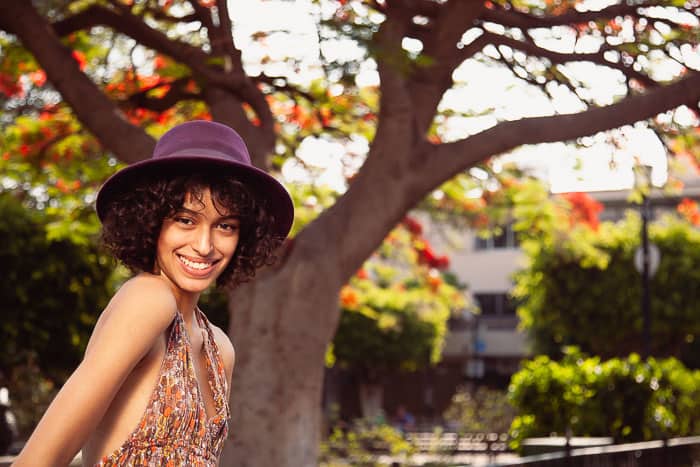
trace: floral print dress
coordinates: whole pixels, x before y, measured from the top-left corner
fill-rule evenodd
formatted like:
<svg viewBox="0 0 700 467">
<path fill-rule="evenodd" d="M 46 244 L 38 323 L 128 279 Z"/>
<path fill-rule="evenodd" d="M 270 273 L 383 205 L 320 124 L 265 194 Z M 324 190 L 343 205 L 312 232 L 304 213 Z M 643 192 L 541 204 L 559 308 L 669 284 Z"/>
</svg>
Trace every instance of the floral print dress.
<svg viewBox="0 0 700 467">
<path fill-rule="evenodd" d="M 150 466 L 166 467 L 183 466 L 208 467 L 217 465 L 228 431 L 229 408 L 226 393 L 226 379 L 224 366 L 207 319 L 200 310 L 196 309 L 195 314 L 201 327 L 207 330 L 204 342 L 208 382 L 214 396 L 216 413 L 208 420 L 203 397 L 199 389 L 191 356 L 193 351 L 187 335 L 183 316 L 178 312 L 172 324 L 165 355 L 160 370 L 158 381 L 144 414 L 136 428 L 118 449 L 101 459 L 95 466 Z"/>
</svg>

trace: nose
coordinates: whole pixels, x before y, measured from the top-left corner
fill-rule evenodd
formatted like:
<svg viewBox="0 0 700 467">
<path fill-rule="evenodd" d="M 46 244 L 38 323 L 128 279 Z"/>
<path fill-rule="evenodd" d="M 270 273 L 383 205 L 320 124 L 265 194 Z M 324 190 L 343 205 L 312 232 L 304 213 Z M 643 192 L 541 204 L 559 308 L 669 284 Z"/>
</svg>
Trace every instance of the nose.
<svg viewBox="0 0 700 467">
<path fill-rule="evenodd" d="M 196 237 L 193 242 L 192 246 L 196 253 L 204 257 L 208 256 L 212 251 L 214 247 L 212 241 L 210 232 L 208 228 L 199 228 L 196 233 Z"/>
</svg>

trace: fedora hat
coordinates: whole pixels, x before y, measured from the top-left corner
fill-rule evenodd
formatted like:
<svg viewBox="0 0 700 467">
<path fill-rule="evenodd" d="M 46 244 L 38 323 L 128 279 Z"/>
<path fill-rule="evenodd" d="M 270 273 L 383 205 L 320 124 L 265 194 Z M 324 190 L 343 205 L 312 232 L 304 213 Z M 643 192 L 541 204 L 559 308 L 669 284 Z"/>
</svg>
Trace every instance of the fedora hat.
<svg viewBox="0 0 700 467">
<path fill-rule="evenodd" d="M 151 158 L 127 166 L 110 177 L 99 190 L 96 201 L 96 209 L 99 219 L 103 221 L 108 211 L 109 205 L 127 189 L 135 178 L 175 170 L 179 172 L 192 173 L 200 169 L 215 170 L 231 174 L 248 187 L 257 199 L 265 205 L 268 212 L 275 217 L 274 234 L 284 238 L 289 233 L 294 217 L 293 203 L 287 190 L 273 177 L 252 165 L 246 145 L 238 133 L 229 127 L 219 123 L 201 120 L 187 122 L 174 127 L 164 134 L 157 143 Z"/>
</svg>

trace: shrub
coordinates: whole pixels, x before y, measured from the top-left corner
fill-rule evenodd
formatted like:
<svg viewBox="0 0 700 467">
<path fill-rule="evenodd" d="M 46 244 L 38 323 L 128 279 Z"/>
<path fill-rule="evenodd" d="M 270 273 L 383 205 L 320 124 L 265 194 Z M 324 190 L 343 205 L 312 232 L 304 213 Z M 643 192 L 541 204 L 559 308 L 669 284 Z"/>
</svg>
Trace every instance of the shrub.
<svg viewBox="0 0 700 467">
<path fill-rule="evenodd" d="M 588 357 L 575 348 L 566 348 L 565 357 L 560 363 L 545 356 L 540 356 L 525 363 L 522 369 L 512 377 L 508 395 L 518 413 L 511 426 L 512 448 L 518 449 L 523 439 L 534 436 L 563 435 L 569 430 L 575 436 L 612 436 L 616 442 L 629 442 L 696 434 L 700 433 L 700 378 L 700 371 L 689 370 L 674 358 L 659 360 L 652 358 L 644 361 L 635 353 L 624 359 L 615 358 L 603 362 L 597 357 Z"/>
<path fill-rule="evenodd" d="M 373 467 L 382 465 L 377 460 L 378 454 L 389 454 L 393 456 L 404 456 L 408 458 L 416 452 L 416 448 L 410 441 L 406 440 L 401 432 L 389 425 L 383 424 L 378 425 L 362 420 L 357 420 L 351 429 L 345 430 L 336 427 L 327 439 L 321 444 L 320 453 L 320 467 L 332 467 L 350 465 L 357 467 Z"/>
<path fill-rule="evenodd" d="M 443 417 L 449 426 L 453 426 L 461 433 L 477 432 L 489 432 L 504 433 L 508 431 L 515 416 L 515 410 L 509 402 L 507 393 L 501 390 L 493 389 L 481 385 L 476 390 L 471 391 L 463 387 L 458 389 L 452 398 L 451 404 L 444 413 Z"/>
</svg>

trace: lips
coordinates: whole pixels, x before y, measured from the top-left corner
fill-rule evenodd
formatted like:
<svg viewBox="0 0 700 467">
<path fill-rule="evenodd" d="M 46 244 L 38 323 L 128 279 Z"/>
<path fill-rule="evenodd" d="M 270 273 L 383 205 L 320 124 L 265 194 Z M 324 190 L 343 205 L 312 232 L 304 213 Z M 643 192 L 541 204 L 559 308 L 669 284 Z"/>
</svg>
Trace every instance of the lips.
<svg viewBox="0 0 700 467">
<path fill-rule="evenodd" d="M 220 260 L 210 261 L 205 261 L 188 257 L 179 254 L 175 254 L 179 262 L 185 271 L 187 273 L 192 276 L 199 277 L 204 277 L 213 271 L 215 266 Z"/>
</svg>

